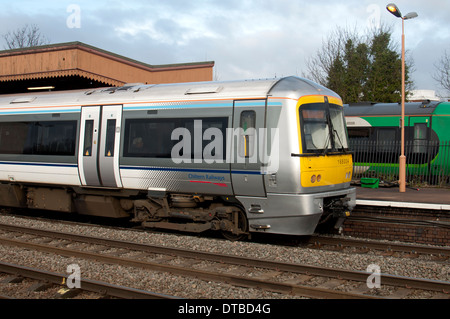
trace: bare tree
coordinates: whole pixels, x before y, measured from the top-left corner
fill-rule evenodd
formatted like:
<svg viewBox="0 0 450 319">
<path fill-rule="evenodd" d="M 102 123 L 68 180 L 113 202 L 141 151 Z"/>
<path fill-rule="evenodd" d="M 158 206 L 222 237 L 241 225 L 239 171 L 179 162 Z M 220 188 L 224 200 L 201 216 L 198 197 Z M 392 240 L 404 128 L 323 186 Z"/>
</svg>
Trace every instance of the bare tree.
<svg viewBox="0 0 450 319">
<path fill-rule="evenodd" d="M 338 27 L 330 35 L 327 39 L 323 41 L 322 48 L 317 51 L 316 55 L 309 58 L 306 62 L 307 72 L 302 72 L 302 76 L 310 79 L 324 86 L 328 85 L 328 76 L 336 59 L 341 56 L 346 44 L 349 40 L 357 42 L 357 37 L 353 31 Z"/>
<path fill-rule="evenodd" d="M 4 34 L 3 37 L 5 39 L 6 43 L 5 49 L 13 49 L 20 48 L 37 46 L 44 45 L 49 43 L 49 39 L 41 34 L 38 26 L 33 24 L 34 25 L 27 25 L 14 31 L 8 31 L 8 33 Z"/>
<path fill-rule="evenodd" d="M 435 73 L 432 76 L 435 81 L 437 81 L 442 88 L 450 92 L 450 56 L 449 52 L 445 51 L 444 54 L 437 63 L 434 64 L 435 69 Z"/>
</svg>

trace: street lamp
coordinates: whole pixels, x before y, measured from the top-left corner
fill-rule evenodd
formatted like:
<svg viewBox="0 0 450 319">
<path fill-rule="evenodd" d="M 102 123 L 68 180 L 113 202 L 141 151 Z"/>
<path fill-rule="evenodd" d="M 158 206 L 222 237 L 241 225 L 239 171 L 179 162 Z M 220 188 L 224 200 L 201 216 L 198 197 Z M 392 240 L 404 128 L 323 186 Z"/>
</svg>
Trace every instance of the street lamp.
<svg viewBox="0 0 450 319">
<path fill-rule="evenodd" d="M 406 15 L 402 17 L 401 12 L 395 4 L 391 3 L 386 6 L 387 10 L 395 16 L 402 19 L 402 87 L 401 116 L 401 154 L 399 160 L 399 192 L 405 192 L 406 188 L 406 167 L 405 144 L 405 129 L 404 125 L 405 115 L 405 45 L 404 24 L 404 20 L 412 19 L 419 15 L 415 12 L 411 12 Z"/>
</svg>

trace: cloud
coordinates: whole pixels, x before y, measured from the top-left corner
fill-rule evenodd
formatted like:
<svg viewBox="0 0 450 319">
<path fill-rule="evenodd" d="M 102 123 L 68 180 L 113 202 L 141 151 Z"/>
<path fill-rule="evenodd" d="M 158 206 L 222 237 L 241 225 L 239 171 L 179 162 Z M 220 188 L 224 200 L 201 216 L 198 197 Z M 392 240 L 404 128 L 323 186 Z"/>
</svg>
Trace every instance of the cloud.
<svg viewBox="0 0 450 319">
<path fill-rule="evenodd" d="M 386 11 L 386 2 L 379 0 L 348 0 L 343 3 L 332 0 L 309 1 L 303 0 L 154 0 L 106 0 L 16 1 L 0 0 L 2 7 L 0 14 L 0 30 L 14 30 L 28 23 L 38 24 L 43 32 L 53 43 L 73 41 L 79 41 L 151 64 L 165 64 L 211 60 L 215 61 L 216 78 L 223 80 L 269 77 L 287 75 L 301 75 L 304 70 L 305 61 L 321 47 L 323 39 L 327 38 L 336 27 L 358 28 L 362 33 L 370 26 L 378 23 L 393 24 L 393 40 L 400 44 L 401 22 Z M 450 23 L 447 16 L 450 11 L 450 1 L 434 0 L 395 0 L 404 14 L 415 10 L 420 16 L 416 19 L 405 22 L 407 47 L 414 60 L 417 71 L 413 75 L 417 88 L 435 86 L 428 71 L 432 65 L 443 53 L 446 43 L 450 43 Z M 67 8 L 72 3 L 81 7 L 81 29 L 70 29 L 66 26 Z"/>
<path fill-rule="evenodd" d="M 151 41 L 168 44 L 176 46 L 185 46 L 195 39 L 203 38 L 203 39 L 220 37 L 220 35 L 205 27 L 204 21 L 189 16 L 183 15 L 178 17 L 169 19 L 164 17 L 155 19 L 149 19 L 137 22 L 130 20 L 114 28 L 117 36 L 123 39 L 130 37 L 135 37 L 141 35 L 148 37 Z"/>
</svg>

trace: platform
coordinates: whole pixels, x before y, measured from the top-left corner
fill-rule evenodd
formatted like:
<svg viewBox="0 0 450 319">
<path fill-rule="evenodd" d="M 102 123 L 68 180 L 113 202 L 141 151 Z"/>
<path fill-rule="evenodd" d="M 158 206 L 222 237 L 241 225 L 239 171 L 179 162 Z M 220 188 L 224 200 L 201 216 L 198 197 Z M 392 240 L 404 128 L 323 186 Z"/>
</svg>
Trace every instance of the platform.
<svg viewBox="0 0 450 319">
<path fill-rule="evenodd" d="M 430 187 L 422 188 L 406 188 L 405 193 L 400 193 L 398 187 L 381 187 L 374 189 L 356 186 L 356 204 L 358 205 L 377 206 L 424 209 L 441 210 L 450 210 L 450 189 L 446 188 L 434 188 Z"/>
</svg>

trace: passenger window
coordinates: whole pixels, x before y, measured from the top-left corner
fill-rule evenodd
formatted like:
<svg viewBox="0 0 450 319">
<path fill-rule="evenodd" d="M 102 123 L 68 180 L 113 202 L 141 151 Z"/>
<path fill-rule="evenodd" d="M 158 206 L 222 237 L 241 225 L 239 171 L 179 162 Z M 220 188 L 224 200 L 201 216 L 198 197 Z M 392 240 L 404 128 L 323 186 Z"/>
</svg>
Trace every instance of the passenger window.
<svg viewBox="0 0 450 319">
<path fill-rule="evenodd" d="M 427 138 L 427 124 L 425 123 L 415 123 L 414 126 L 414 139 L 417 140 L 426 140 Z"/>
<path fill-rule="evenodd" d="M 427 153 L 427 124 L 425 123 L 415 123 L 414 126 L 414 134 L 413 149 L 413 153 Z"/>
<path fill-rule="evenodd" d="M 0 123 L 0 153 L 5 154 L 19 154 L 42 155 L 71 156 L 75 155 L 75 142 L 77 121 L 41 121 L 37 122 Z"/>
<path fill-rule="evenodd" d="M 27 136 L 31 135 L 29 133 L 31 125 L 28 123 L 11 123 L 8 122 L 4 123 L 0 123 L 0 154 L 24 154 L 24 151 L 27 140 Z"/>
<path fill-rule="evenodd" d="M 240 119 L 240 128 L 242 129 L 241 134 L 242 138 L 240 139 L 239 154 L 242 157 L 248 158 L 253 156 L 254 153 L 255 141 L 256 114 L 255 111 L 242 111 Z"/>
<path fill-rule="evenodd" d="M 368 141 L 373 134 L 374 128 L 356 127 L 352 128 L 347 128 L 349 138 L 352 139 L 360 141 Z"/>
<path fill-rule="evenodd" d="M 392 141 L 396 141 L 396 129 L 392 128 L 379 128 L 377 132 L 377 151 L 382 152 L 391 152 L 393 151 L 392 146 Z"/>
<path fill-rule="evenodd" d="M 94 120 L 86 120 L 85 127 L 84 147 L 84 156 L 92 156 L 93 135 L 93 132 Z"/>
<path fill-rule="evenodd" d="M 181 157 L 185 156 L 184 152 L 190 152 L 190 157 L 194 158 L 194 139 L 195 135 L 194 130 L 195 121 L 201 122 L 202 137 L 204 136 L 201 154 L 197 154 L 198 158 L 211 159 L 225 159 L 226 145 L 226 131 L 228 124 L 227 118 L 170 118 L 150 119 L 127 119 L 125 123 L 124 150 L 124 157 L 170 158 L 172 157 L 173 147 L 179 143 L 181 137 L 172 138 L 172 134 L 176 128 L 186 128 L 190 140 L 186 142 L 190 145 L 191 149 L 180 149 L 181 153 L 176 155 Z M 213 133 L 210 139 L 205 137 L 208 133 L 220 132 L 224 139 L 222 143 L 215 144 L 218 148 L 207 149 L 213 139 L 218 138 Z M 222 149 L 219 148 L 222 144 Z"/>
<path fill-rule="evenodd" d="M 108 120 L 107 121 L 106 137 L 105 146 L 105 156 L 110 157 L 114 156 L 115 137 L 116 119 L 110 119 Z"/>
</svg>

